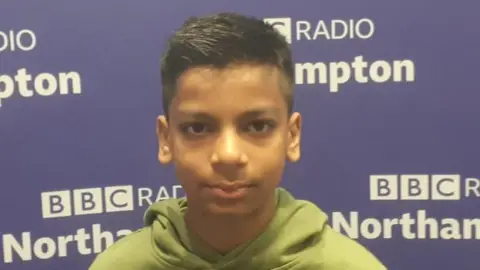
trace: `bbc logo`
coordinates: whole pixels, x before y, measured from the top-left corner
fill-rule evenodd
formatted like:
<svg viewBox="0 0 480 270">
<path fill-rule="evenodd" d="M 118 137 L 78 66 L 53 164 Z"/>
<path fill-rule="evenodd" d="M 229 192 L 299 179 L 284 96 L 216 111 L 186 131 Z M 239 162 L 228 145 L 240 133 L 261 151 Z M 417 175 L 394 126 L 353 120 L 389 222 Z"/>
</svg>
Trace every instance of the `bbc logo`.
<svg viewBox="0 0 480 270">
<path fill-rule="evenodd" d="M 269 24 L 273 26 L 277 31 L 285 37 L 288 43 L 292 43 L 292 25 L 291 18 L 285 17 L 283 18 L 264 18 L 264 22 Z"/>
<path fill-rule="evenodd" d="M 370 175 L 370 200 L 460 200 L 461 196 L 461 186 L 460 175 L 457 174 L 453 175 Z"/>
<path fill-rule="evenodd" d="M 67 217 L 74 215 L 81 215 L 100 214 L 104 212 L 109 212 L 132 211 L 134 208 L 133 187 L 131 186 L 112 186 L 101 188 L 95 188 L 55 191 L 45 192 L 41 193 L 42 215 L 44 219 L 51 218 Z"/>
</svg>

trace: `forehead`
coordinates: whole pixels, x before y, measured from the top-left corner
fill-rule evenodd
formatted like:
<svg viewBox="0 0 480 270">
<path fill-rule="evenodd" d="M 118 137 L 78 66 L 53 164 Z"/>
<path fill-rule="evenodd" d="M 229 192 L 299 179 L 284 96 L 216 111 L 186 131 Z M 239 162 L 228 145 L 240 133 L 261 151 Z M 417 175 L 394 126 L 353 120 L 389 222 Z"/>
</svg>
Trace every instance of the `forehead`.
<svg viewBox="0 0 480 270">
<path fill-rule="evenodd" d="M 197 67 L 189 69 L 178 79 L 177 86 L 177 93 L 172 101 L 171 112 L 189 110 L 198 110 L 207 111 L 211 113 L 224 113 L 224 114 L 249 110 L 256 110 L 264 108 L 279 110 L 286 110 L 286 104 L 283 92 L 281 88 L 283 78 L 279 69 L 275 67 L 258 65 L 233 65 L 222 69 L 207 67 Z"/>
</svg>

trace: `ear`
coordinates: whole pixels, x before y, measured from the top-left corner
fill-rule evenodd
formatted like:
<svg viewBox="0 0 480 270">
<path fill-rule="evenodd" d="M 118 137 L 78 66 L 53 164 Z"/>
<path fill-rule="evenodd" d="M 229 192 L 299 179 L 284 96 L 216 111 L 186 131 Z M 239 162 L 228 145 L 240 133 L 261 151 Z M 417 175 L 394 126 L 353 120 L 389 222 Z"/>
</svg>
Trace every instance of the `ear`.
<svg viewBox="0 0 480 270">
<path fill-rule="evenodd" d="M 301 138 L 302 118 L 299 112 L 294 112 L 290 117 L 288 125 L 288 137 L 286 154 L 287 158 L 290 162 L 296 162 L 300 159 L 301 153 Z"/>
<path fill-rule="evenodd" d="M 157 118 L 156 125 L 156 130 L 158 142 L 158 158 L 159 162 L 163 164 L 167 164 L 171 161 L 173 156 L 169 138 L 169 127 L 167 119 L 164 115 L 162 115 Z"/>
</svg>

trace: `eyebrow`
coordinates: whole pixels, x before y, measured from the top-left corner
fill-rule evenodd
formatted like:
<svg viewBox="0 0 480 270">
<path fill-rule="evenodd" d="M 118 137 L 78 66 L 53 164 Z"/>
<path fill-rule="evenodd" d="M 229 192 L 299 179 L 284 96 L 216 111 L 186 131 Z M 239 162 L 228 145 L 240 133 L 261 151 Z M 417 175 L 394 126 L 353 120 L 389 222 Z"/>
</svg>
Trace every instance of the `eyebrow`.
<svg viewBox="0 0 480 270">
<path fill-rule="evenodd" d="M 266 108 L 254 108 L 247 111 L 243 113 L 238 117 L 241 118 L 254 118 L 266 115 L 272 115 L 276 116 L 280 115 L 280 111 L 278 108 L 268 107 Z M 196 119 L 214 119 L 215 117 L 208 113 L 200 110 L 183 109 L 179 109 L 178 112 L 180 116 L 187 117 L 192 117 Z"/>
</svg>

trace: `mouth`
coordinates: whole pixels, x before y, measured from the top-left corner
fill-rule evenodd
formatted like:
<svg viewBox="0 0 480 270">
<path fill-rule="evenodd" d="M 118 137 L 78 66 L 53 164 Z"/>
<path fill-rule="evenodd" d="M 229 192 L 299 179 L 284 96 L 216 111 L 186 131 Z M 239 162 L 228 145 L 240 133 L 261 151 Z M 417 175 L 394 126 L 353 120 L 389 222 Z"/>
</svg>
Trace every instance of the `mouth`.
<svg viewBox="0 0 480 270">
<path fill-rule="evenodd" d="M 253 185 L 237 184 L 233 184 L 229 185 L 215 185 L 210 187 L 211 190 L 213 194 L 217 197 L 224 199 L 239 199 L 246 196 L 248 192 L 248 191 L 252 186 Z"/>
</svg>

